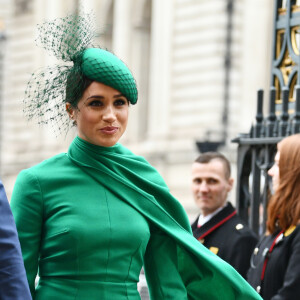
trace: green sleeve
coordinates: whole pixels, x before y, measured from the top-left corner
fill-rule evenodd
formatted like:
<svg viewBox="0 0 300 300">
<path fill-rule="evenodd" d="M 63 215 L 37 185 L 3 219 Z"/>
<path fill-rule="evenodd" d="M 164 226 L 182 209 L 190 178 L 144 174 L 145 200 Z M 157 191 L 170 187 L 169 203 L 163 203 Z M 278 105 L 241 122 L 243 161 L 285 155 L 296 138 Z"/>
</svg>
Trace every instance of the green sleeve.
<svg viewBox="0 0 300 300">
<path fill-rule="evenodd" d="M 206 258 L 201 261 L 191 253 L 189 253 L 184 249 L 178 246 L 178 264 L 181 277 L 187 290 L 189 300 L 197 300 L 201 299 L 220 300 L 218 299 L 227 300 L 255 300 L 262 299 L 257 293 L 243 278 L 234 268 L 199 243 L 202 249 L 200 250 Z"/>
<path fill-rule="evenodd" d="M 43 213 L 43 205 L 41 189 L 37 178 L 28 170 L 23 170 L 18 176 L 13 191 L 11 201 L 11 207 L 15 220 L 17 228 L 23 256 L 27 277 L 32 295 L 34 300 L 35 283 L 38 267 L 39 251 L 42 227 Z"/>
<path fill-rule="evenodd" d="M 175 241 L 162 233 L 151 233 L 151 237 L 148 243 L 144 259 L 144 268 L 151 299 L 160 300 L 184 300 L 188 299 L 186 289 L 178 271 L 177 247 Z"/>
<path fill-rule="evenodd" d="M 147 246 L 144 261 L 144 267 L 150 295 L 151 299 L 160 300 L 197 300 L 201 299 L 220 300 L 218 299 L 227 300 L 237 299 L 241 300 L 261 299 L 254 289 L 229 265 L 199 243 L 199 249 L 202 253 L 202 259 L 190 252 L 177 245 L 175 240 L 159 231 L 155 231 L 155 233 L 151 232 L 151 237 Z"/>
</svg>

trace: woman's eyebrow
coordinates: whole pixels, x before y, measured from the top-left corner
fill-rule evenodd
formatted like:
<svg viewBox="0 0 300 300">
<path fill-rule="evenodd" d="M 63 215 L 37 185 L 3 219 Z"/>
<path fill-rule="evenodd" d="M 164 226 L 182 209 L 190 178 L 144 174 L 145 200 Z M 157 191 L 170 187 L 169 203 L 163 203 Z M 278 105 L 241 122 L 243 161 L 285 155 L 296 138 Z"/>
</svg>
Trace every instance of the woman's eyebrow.
<svg viewBox="0 0 300 300">
<path fill-rule="evenodd" d="M 113 98 L 124 97 L 126 97 L 124 95 L 120 93 L 121 94 L 117 94 L 113 96 Z"/>
<path fill-rule="evenodd" d="M 88 100 L 92 98 L 100 99 L 104 99 L 104 97 L 100 95 L 93 95 L 89 96 L 86 100 Z"/>
<path fill-rule="evenodd" d="M 87 100 L 91 99 L 92 98 L 100 99 L 104 99 L 105 97 L 101 95 L 92 95 L 88 97 Z M 113 96 L 113 98 L 124 97 L 126 97 L 124 95 L 120 93 L 121 94 L 117 94 Z"/>
</svg>

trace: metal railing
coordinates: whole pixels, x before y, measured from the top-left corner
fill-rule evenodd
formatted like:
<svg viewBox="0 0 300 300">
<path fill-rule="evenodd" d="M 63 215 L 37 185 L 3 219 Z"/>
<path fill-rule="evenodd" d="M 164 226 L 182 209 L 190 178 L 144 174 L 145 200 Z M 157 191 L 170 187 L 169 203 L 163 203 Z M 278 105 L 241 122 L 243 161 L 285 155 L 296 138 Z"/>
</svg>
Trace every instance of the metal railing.
<svg viewBox="0 0 300 300">
<path fill-rule="evenodd" d="M 257 233 L 260 234 L 265 231 L 265 227 L 267 215 L 267 206 L 269 197 L 272 192 L 272 187 L 270 183 L 270 178 L 267 173 L 268 169 L 272 166 L 277 149 L 277 143 L 284 137 L 300 132 L 300 86 L 296 86 L 296 98 L 293 113 L 289 113 L 289 90 L 285 87 L 282 92 L 282 110 L 280 114 L 276 116 L 275 109 L 275 95 L 276 91 L 273 86 L 270 91 L 270 97 L 269 114 L 264 118 L 262 110 L 263 106 L 263 90 L 258 91 L 257 103 L 256 124 L 253 126 L 248 134 L 242 134 L 231 142 L 238 143 L 237 180 L 237 209 L 241 217 L 248 222 L 250 227 Z"/>
</svg>

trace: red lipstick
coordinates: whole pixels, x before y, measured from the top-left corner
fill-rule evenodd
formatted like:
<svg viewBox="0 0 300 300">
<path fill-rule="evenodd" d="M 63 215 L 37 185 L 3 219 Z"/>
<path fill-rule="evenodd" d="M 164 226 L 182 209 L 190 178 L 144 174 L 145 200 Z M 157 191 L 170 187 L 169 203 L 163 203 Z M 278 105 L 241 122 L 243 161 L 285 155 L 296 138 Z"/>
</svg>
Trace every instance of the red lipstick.
<svg viewBox="0 0 300 300">
<path fill-rule="evenodd" d="M 105 127 L 104 127 L 100 129 L 102 133 L 111 135 L 116 133 L 118 131 L 118 127 L 111 126 L 107 126 Z"/>
</svg>

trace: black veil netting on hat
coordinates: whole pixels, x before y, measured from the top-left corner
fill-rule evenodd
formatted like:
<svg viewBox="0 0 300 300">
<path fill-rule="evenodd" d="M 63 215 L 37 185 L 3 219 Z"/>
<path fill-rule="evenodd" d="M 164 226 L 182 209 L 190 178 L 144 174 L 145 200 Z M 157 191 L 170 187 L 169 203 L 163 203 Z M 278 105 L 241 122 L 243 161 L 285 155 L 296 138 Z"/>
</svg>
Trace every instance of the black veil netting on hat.
<svg viewBox="0 0 300 300">
<path fill-rule="evenodd" d="M 33 73 L 27 85 L 24 98 L 24 104 L 23 111 L 28 120 L 37 119 L 38 124 L 51 124 L 56 135 L 67 132 L 72 125 L 65 110 L 65 103 L 74 99 L 75 103 L 81 96 L 84 79 L 80 66 L 80 59 L 84 50 L 91 46 L 92 41 L 96 35 L 94 23 L 94 16 L 91 12 L 81 15 L 69 15 L 63 18 L 58 18 L 37 26 L 38 34 L 36 43 L 62 62 L 55 65 L 42 68 Z M 67 81 L 68 83 L 68 99 L 66 99 L 66 95 Z"/>
</svg>

